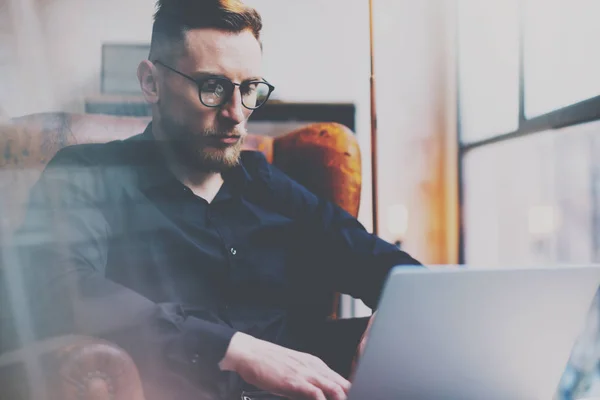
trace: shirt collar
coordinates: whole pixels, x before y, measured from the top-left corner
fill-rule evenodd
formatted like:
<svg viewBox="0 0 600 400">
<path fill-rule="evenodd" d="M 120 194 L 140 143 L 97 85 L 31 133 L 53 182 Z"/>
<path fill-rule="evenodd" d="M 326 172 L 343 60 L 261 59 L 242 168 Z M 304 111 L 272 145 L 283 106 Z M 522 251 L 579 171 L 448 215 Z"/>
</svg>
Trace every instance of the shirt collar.
<svg viewBox="0 0 600 400">
<path fill-rule="evenodd" d="M 139 143 L 140 150 L 135 157 L 139 161 L 135 163 L 138 170 L 139 183 L 142 190 L 151 190 L 168 185 L 178 184 L 183 185 L 172 173 L 168 168 L 165 160 L 152 133 L 152 122 L 150 122 L 143 133 L 130 139 L 131 141 Z M 242 162 L 239 164 L 223 173 L 224 183 L 214 200 L 218 201 L 230 198 L 235 194 L 240 194 L 252 178 Z"/>
</svg>

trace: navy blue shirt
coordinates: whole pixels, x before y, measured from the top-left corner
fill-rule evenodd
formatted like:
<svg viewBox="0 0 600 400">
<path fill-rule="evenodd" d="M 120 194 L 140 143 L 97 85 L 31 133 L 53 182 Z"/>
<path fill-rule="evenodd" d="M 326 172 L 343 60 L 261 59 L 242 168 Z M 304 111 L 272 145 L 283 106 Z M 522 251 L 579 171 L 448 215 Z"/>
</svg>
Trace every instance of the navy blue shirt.
<svg viewBox="0 0 600 400">
<path fill-rule="evenodd" d="M 419 263 L 403 251 L 366 231 L 358 221 L 333 203 L 319 198 L 269 164 L 260 152 L 242 152 L 240 165 L 224 173 L 224 184 L 211 204 L 197 196 L 169 172 L 148 127 L 144 133 L 127 140 L 101 144 L 76 145 L 63 149 L 51 160 L 32 190 L 25 221 L 16 238 L 32 304 L 36 330 L 40 337 L 76 333 L 105 338 L 119 344 L 132 354 L 139 366 L 163 359 L 172 370 L 209 376 L 223 357 L 233 334 L 238 330 L 292 348 L 302 349 L 301 328 L 327 316 L 332 293 L 343 292 L 360 299 L 374 309 L 389 270 L 394 266 Z"/>
</svg>

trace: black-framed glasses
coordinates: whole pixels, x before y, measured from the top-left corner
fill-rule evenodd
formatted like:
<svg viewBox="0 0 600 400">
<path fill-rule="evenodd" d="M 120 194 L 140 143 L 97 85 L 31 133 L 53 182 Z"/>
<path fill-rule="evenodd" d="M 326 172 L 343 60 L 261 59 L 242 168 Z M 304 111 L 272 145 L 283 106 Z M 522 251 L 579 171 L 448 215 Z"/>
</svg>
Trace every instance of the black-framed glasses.
<svg viewBox="0 0 600 400">
<path fill-rule="evenodd" d="M 240 89 L 242 104 L 247 109 L 254 110 L 265 104 L 275 87 L 264 80 L 253 80 L 240 83 L 235 83 L 224 77 L 210 76 L 199 78 L 194 78 L 183 73 L 157 60 L 152 62 L 157 65 L 161 65 L 171 71 L 195 83 L 198 87 L 200 102 L 207 107 L 220 107 L 230 100 L 237 85 Z"/>
</svg>

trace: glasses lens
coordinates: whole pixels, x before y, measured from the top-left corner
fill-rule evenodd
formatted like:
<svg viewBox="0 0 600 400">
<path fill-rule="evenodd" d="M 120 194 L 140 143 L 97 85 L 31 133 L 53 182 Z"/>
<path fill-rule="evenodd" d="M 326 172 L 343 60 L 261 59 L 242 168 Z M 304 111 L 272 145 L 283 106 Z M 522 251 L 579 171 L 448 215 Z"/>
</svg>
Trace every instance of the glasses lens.
<svg viewBox="0 0 600 400">
<path fill-rule="evenodd" d="M 228 98 L 231 92 L 233 86 L 232 83 L 225 79 L 212 78 L 205 81 L 202 85 L 200 89 L 200 95 L 202 103 L 208 106 L 219 106 L 223 104 Z"/>
<path fill-rule="evenodd" d="M 242 86 L 241 90 L 242 92 L 242 100 L 245 107 L 254 109 L 261 106 L 267 101 L 270 94 L 270 89 L 269 85 L 264 82 L 251 82 Z"/>
</svg>

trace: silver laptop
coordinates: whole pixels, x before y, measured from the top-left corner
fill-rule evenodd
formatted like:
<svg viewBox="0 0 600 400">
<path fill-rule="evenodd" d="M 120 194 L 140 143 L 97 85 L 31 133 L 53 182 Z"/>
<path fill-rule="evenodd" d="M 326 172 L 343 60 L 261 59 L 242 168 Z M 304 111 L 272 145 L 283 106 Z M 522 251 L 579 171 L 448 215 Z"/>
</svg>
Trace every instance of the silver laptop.
<svg viewBox="0 0 600 400">
<path fill-rule="evenodd" d="M 553 268 L 485 269 L 481 268 L 437 267 L 430 270 L 399 267 L 393 270 L 388 278 L 364 354 L 359 363 L 348 400 L 370 399 L 443 400 L 551 400 L 555 394 L 575 341 L 583 329 L 586 317 L 600 282 L 600 266 L 570 266 Z"/>
</svg>

